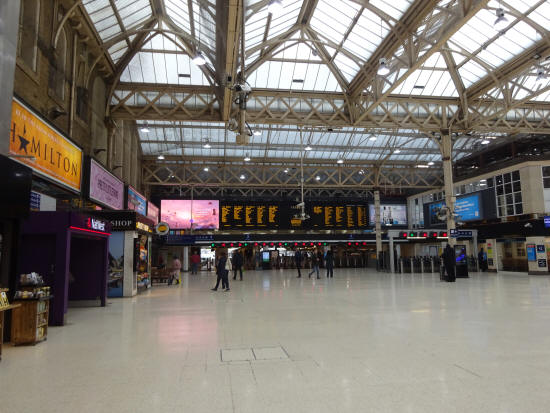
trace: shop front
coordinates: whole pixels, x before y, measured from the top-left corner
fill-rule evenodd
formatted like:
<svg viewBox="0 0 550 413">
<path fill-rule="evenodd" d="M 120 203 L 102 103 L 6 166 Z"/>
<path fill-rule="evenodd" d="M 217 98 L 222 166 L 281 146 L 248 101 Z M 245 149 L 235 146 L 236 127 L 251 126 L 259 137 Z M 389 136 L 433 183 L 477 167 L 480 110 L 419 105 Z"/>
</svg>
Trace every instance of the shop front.
<svg viewBox="0 0 550 413">
<path fill-rule="evenodd" d="M 135 295 L 140 291 L 151 287 L 151 258 L 152 236 L 154 224 L 152 220 L 134 211 L 99 211 L 94 214 L 102 219 L 109 221 L 112 227 L 112 232 L 109 245 L 109 264 L 108 297 L 130 297 Z"/>
<path fill-rule="evenodd" d="M 49 321 L 50 325 L 64 325 L 70 302 L 106 306 L 107 291 L 109 238 L 111 231 L 111 223 L 93 216 L 72 212 L 33 212 L 27 220 L 23 223 L 20 240 L 19 269 L 18 274 L 37 273 L 44 279 L 44 283 L 51 287 L 52 300 Z"/>
</svg>

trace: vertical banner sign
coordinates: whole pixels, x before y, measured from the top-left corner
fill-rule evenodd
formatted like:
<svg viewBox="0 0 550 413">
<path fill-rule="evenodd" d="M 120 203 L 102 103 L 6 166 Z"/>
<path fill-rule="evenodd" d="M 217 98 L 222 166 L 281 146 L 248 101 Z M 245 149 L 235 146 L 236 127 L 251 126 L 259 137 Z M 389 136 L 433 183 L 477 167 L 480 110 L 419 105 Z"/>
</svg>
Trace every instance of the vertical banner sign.
<svg viewBox="0 0 550 413">
<path fill-rule="evenodd" d="M 134 210 L 142 215 L 146 216 L 147 210 L 147 201 L 144 196 L 139 193 L 139 192 L 129 185 L 127 193 L 128 195 L 128 199 L 127 208 L 130 210 Z"/>
<path fill-rule="evenodd" d="M 109 172 L 98 163 L 92 159 L 90 161 L 90 179 L 89 196 L 92 201 L 98 202 L 106 206 L 116 210 L 120 210 L 124 208 L 124 183 Z"/>
<path fill-rule="evenodd" d="M 10 154 L 16 156 L 16 160 L 28 166 L 38 173 L 52 180 L 77 192 L 81 192 L 82 158 L 82 150 L 43 121 L 33 112 L 14 98 L 12 105 L 12 118 L 10 134 Z"/>
</svg>

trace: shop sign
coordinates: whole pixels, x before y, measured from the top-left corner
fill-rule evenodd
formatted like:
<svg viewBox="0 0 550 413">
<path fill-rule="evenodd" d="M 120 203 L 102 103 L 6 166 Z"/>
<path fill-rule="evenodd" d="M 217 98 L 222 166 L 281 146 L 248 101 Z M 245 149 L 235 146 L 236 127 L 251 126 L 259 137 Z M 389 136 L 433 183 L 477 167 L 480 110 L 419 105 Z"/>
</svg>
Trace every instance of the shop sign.
<svg viewBox="0 0 550 413">
<path fill-rule="evenodd" d="M 150 233 L 148 232 L 152 232 L 150 227 L 146 224 L 141 222 L 136 222 L 136 229 L 138 229 Z"/>
<path fill-rule="evenodd" d="M 541 268 L 546 268 L 547 266 L 547 260 L 545 259 L 539 259 L 538 262 L 538 267 Z"/>
<path fill-rule="evenodd" d="M 133 187 L 129 186 L 127 192 L 128 196 L 127 208 L 130 210 L 133 210 L 137 212 L 142 215 L 146 216 L 147 210 L 147 201 L 144 196 L 139 193 Z"/>
<path fill-rule="evenodd" d="M 118 231 L 133 230 L 134 228 L 134 222 L 136 222 L 132 219 L 119 219 L 117 220 L 111 220 L 111 225 L 112 223 L 113 230 Z"/>
<path fill-rule="evenodd" d="M 157 234 L 160 235 L 165 235 L 169 233 L 170 229 L 168 224 L 164 222 L 160 222 L 160 223 L 156 225 L 155 229 Z"/>
<path fill-rule="evenodd" d="M 12 104 L 12 118 L 10 136 L 10 154 L 17 156 L 16 160 L 28 166 L 38 173 L 52 180 L 77 192 L 81 192 L 82 158 L 82 150 L 43 121 L 30 109 L 25 106 L 15 98 Z"/>
<path fill-rule="evenodd" d="M 154 205 L 153 203 L 149 202 L 147 204 L 147 217 L 153 221 L 156 225 L 159 221 L 159 208 Z"/>
<path fill-rule="evenodd" d="M 98 163 L 92 159 L 90 159 L 90 171 L 89 194 L 89 198 L 94 201 L 116 210 L 120 210 L 124 208 L 124 183 L 109 172 Z"/>
<path fill-rule="evenodd" d="M 32 191 L 31 190 L 30 201 L 30 209 L 33 211 L 40 211 L 41 195 L 42 194 Z"/>
<path fill-rule="evenodd" d="M 544 216 L 544 222 L 545 228 L 550 228 L 550 216 Z"/>
<path fill-rule="evenodd" d="M 537 253 L 544 253 L 545 251 L 545 246 L 543 245 L 537 245 Z"/>
<path fill-rule="evenodd" d="M 93 218 L 88 218 L 86 224 L 87 229 L 91 229 L 104 232 L 106 227 L 106 223 L 103 221 Z"/>
</svg>

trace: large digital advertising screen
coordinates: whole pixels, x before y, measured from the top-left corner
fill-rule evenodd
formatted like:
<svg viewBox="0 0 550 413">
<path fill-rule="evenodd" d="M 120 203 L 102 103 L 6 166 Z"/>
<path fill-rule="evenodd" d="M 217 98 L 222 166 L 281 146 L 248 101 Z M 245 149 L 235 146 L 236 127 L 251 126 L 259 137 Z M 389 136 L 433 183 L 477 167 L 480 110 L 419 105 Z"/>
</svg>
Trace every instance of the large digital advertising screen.
<svg viewBox="0 0 550 413">
<path fill-rule="evenodd" d="M 430 224 L 434 225 L 437 224 L 441 224 L 444 222 L 439 219 L 437 215 L 440 209 L 446 206 L 446 204 L 443 200 L 442 202 L 438 202 L 430 204 L 428 209 L 429 215 L 429 220 Z"/>
<path fill-rule="evenodd" d="M 466 196 L 457 199 L 455 203 L 455 212 L 457 215 L 457 220 L 462 221 L 467 221 L 478 220 L 482 218 L 480 208 L 480 203 L 479 194 L 472 195 Z"/>
<path fill-rule="evenodd" d="M 386 226 L 397 225 L 407 225 L 407 209 L 406 205 L 400 205 L 380 204 L 380 216 L 381 224 Z M 375 207 L 373 204 L 369 204 L 369 221 L 370 225 L 375 225 Z"/>
<path fill-rule="evenodd" d="M 161 221 L 168 223 L 171 229 L 219 229 L 219 200 L 161 200 Z"/>
</svg>

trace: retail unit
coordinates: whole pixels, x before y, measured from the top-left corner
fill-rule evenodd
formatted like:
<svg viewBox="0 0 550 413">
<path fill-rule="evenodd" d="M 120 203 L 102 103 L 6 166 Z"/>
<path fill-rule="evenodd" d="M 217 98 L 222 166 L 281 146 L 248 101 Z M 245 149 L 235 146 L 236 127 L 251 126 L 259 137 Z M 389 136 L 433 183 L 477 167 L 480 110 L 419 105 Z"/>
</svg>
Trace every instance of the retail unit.
<svg viewBox="0 0 550 413">
<path fill-rule="evenodd" d="M 53 297 L 49 296 L 26 299 L 17 299 L 13 301 L 21 306 L 13 310 L 11 330 L 11 340 L 14 345 L 25 344 L 34 344 L 47 339 L 47 335 L 49 312 L 49 300 Z"/>
<path fill-rule="evenodd" d="M 49 315 L 49 322 L 53 325 L 63 325 L 70 301 L 83 301 L 106 306 L 107 286 L 108 249 L 111 224 L 99 218 L 72 212 L 35 212 L 24 222 L 22 231 L 19 273 L 37 272 L 44 277 L 45 283 L 51 287 L 53 298 Z"/>
<path fill-rule="evenodd" d="M 0 361 L 2 357 L 3 334 L 4 322 L 4 316 L 5 312 L 9 310 L 13 310 L 19 307 L 19 304 L 10 304 L 7 297 L 8 289 L 0 289 Z"/>
<path fill-rule="evenodd" d="M 152 234 L 154 222 L 150 219 L 134 211 L 100 211 L 93 213 L 102 219 L 110 222 L 112 230 L 109 246 L 109 270 L 108 297 L 128 297 L 136 295 L 138 291 L 151 287 L 151 256 Z"/>
</svg>

